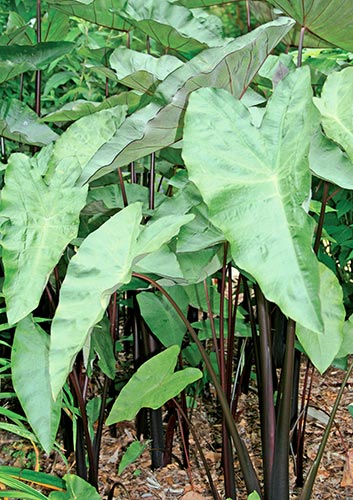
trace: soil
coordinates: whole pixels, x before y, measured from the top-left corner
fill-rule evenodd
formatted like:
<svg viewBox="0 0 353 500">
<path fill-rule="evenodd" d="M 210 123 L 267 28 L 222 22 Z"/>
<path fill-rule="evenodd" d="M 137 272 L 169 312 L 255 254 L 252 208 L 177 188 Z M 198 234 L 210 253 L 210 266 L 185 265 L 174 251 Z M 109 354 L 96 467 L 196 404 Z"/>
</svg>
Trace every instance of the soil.
<svg viewBox="0 0 353 500">
<path fill-rule="evenodd" d="M 122 456 L 126 448 L 136 437 L 133 422 L 124 422 L 116 427 L 117 436 L 112 438 L 108 429 L 104 429 L 100 461 L 99 486 L 101 495 L 105 500 L 115 483 L 114 500 L 127 500 L 155 499 L 164 500 L 213 500 L 206 475 L 192 437 L 190 441 L 190 470 L 182 469 L 177 460 L 164 468 L 152 471 L 150 467 L 150 455 L 148 450 L 119 476 L 117 470 Z M 353 418 L 347 410 L 348 405 L 353 402 L 353 376 L 347 385 L 320 467 L 314 489 L 312 498 L 323 500 L 353 500 Z M 324 428 L 344 376 L 344 372 L 338 369 L 330 368 L 323 377 L 315 371 L 306 433 L 305 450 L 305 471 L 309 469 L 322 438 Z M 199 402 L 193 413 L 192 422 L 202 445 L 215 485 L 222 496 L 223 493 L 223 476 L 220 464 L 221 454 L 221 427 L 217 410 L 210 402 Z M 261 475 L 261 454 L 257 408 L 257 397 L 254 390 L 247 395 L 242 395 L 238 407 L 237 417 L 239 430 L 249 449 L 256 469 Z M 0 464 L 31 468 L 35 466 L 35 455 L 29 441 L 20 441 L 14 436 L 1 431 L 0 436 Z M 41 470 L 61 476 L 68 472 L 67 467 L 57 454 L 51 454 L 50 457 L 41 456 Z M 237 498 L 243 500 L 247 498 L 240 469 L 235 464 L 238 491 Z M 299 498 L 300 490 L 292 483 L 291 500 Z M 179 439 L 174 446 L 173 453 L 181 458 Z M 70 473 L 75 471 L 74 462 L 70 460 Z M 291 458 L 291 473 L 294 466 Z"/>
</svg>

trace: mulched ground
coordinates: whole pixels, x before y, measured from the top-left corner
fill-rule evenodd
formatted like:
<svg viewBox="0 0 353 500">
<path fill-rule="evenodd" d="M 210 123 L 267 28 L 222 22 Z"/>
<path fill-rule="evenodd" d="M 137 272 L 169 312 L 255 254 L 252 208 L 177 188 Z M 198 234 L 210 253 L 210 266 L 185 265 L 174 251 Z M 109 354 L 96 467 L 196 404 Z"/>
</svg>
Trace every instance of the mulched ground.
<svg viewBox="0 0 353 500">
<path fill-rule="evenodd" d="M 148 450 L 120 476 L 116 473 L 122 455 L 129 444 L 135 438 L 133 423 L 122 423 L 117 426 L 117 438 L 112 438 L 106 428 L 104 432 L 100 463 L 100 493 L 105 500 L 111 488 L 116 483 L 114 500 L 139 500 L 143 499 L 176 500 L 212 500 L 207 478 L 196 450 L 195 444 L 191 438 L 190 460 L 191 466 L 188 471 L 182 470 L 176 462 L 162 469 L 154 471 L 150 471 L 150 458 Z M 353 500 L 353 419 L 346 407 L 353 402 L 353 376 L 347 385 L 321 465 L 314 488 L 313 499 L 328 500 Z M 306 438 L 305 452 L 306 468 L 308 468 L 315 456 L 322 437 L 324 426 L 332 407 L 344 375 L 341 370 L 330 368 L 323 377 L 315 372 Z M 215 483 L 219 492 L 223 493 L 223 479 L 220 465 L 221 433 L 216 408 L 210 407 L 210 403 L 202 404 L 194 411 L 192 420 L 201 442 Z M 239 403 L 238 424 L 241 435 L 245 440 L 254 461 L 255 466 L 261 473 L 261 455 L 257 409 L 257 396 L 253 391 L 246 396 L 242 396 Z M 34 459 L 33 450 L 29 444 L 3 432 L 0 435 L 0 464 L 14 465 L 22 467 L 33 467 Z M 59 457 L 53 455 L 41 460 L 42 470 L 62 476 L 67 469 Z M 238 485 L 238 500 L 247 500 L 240 470 L 236 470 Z M 291 500 L 297 499 L 300 492 L 293 485 Z M 180 456 L 180 448 L 177 442 L 173 453 Z M 74 472 L 74 463 L 71 470 Z"/>
</svg>

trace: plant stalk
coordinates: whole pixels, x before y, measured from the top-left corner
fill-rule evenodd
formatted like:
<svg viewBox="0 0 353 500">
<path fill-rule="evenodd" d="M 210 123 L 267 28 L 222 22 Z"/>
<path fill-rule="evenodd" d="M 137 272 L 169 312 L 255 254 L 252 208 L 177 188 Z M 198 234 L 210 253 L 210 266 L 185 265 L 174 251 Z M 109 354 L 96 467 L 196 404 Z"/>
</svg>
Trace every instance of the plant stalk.
<svg viewBox="0 0 353 500">
<path fill-rule="evenodd" d="M 300 496 L 298 500 L 310 500 L 312 493 L 313 487 L 319 468 L 320 464 L 328 439 L 336 414 L 346 386 L 351 375 L 353 370 L 353 362 L 347 371 L 340 388 L 340 390 L 336 398 L 334 405 L 330 414 L 330 417 L 323 436 L 315 459 L 312 465 L 308 475 L 305 482 L 304 487 Z"/>
<path fill-rule="evenodd" d="M 278 394 L 280 399 L 278 407 L 279 408 L 277 421 L 274 453 L 273 470 L 271 482 L 270 499 L 289 500 L 289 459 L 291 414 L 292 404 L 292 395 L 294 368 L 295 338 L 295 322 L 289 318 L 287 326 L 286 351 L 281 376 L 281 382 Z"/>
<path fill-rule="evenodd" d="M 206 351 L 203 346 L 196 333 L 179 307 L 166 291 L 153 279 L 145 275 L 134 272 L 132 275 L 148 282 L 161 292 L 175 309 L 175 310 L 184 323 L 191 337 L 196 344 L 214 385 L 217 395 L 225 417 L 227 427 L 232 437 L 236 449 L 246 485 L 248 493 L 255 491 L 261 496 L 260 484 L 248 452 L 243 441 L 240 436 L 234 421 L 225 395 L 210 361 Z"/>
</svg>

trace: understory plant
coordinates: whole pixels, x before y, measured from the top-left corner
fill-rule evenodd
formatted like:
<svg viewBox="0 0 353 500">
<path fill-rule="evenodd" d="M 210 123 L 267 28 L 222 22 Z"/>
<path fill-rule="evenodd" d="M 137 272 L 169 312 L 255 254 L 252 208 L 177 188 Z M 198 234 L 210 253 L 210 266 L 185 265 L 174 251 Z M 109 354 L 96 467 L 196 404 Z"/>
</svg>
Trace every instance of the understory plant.
<svg viewBox="0 0 353 500">
<path fill-rule="evenodd" d="M 349 0 L 229 1 L 203 0 L 56 0 L 0 2 L 3 11 L 0 47 L 2 191 L 1 200 L 3 340 L 11 357 L 11 383 L 34 436 L 49 455 L 60 433 L 67 453 L 75 452 L 77 476 L 68 474 L 49 499 L 98 498 L 99 456 L 104 424 L 114 433 L 116 423 L 135 419 L 137 435 L 149 440 L 133 442 L 120 466 L 120 472 L 150 444 L 152 468 L 160 467 L 172 460 L 174 435 L 178 431 L 182 445 L 180 463 L 189 468 L 191 433 L 208 476 L 213 497 L 220 499 L 192 421 L 193 408 L 208 390 L 217 398 L 220 411 L 225 498 L 238 498 L 234 461 L 240 465 L 249 499 L 287 500 L 295 479 L 301 500 L 309 499 L 337 408 L 352 368 L 347 362 L 353 350 L 352 301 L 353 212 L 352 208 L 353 136 L 351 93 L 353 87 L 351 6 Z M 347 371 L 314 463 L 304 475 L 305 426 L 313 366 L 322 373 L 338 361 Z M 255 378 L 258 395 L 263 471 L 258 476 L 236 419 L 238 398 Z M 46 498 L 20 485 L 18 471 L 7 469 L 0 478 L 8 497 L 18 490 L 23 498 Z M 233 12 L 243 34 L 235 38 L 216 14 Z M 304 358 L 307 367 L 301 395 L 298 376 Z M 296 479 L 289 476 L 290 453 L 296 457 Z"/>
</svg>

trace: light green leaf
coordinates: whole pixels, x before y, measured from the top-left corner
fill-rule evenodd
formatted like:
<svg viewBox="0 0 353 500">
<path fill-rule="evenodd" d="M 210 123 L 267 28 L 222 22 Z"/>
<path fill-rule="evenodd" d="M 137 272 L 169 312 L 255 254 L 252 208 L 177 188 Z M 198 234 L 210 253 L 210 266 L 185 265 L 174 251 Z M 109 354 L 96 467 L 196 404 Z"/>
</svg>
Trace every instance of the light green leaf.
<svg viewBox="0 0 353 500">
<path fill-rule="evenodd" d="M 340 348 L 336 356 L 338 358 L 342 358 L 347 356 L 348 355 L 353 354 L 353 315 L 351 315 L 349 319 L 344 322 L 343 331 L 343 340 Z"/>
<path fill-rule="evenodd" d="M 221 24 L 215 29 L 213 17 L 203 14 L 202 18 L 197 18 L 197 11 L 193 11 L 180 5 L 175 5 L 166 0 L 129 0 L 126 5 L 121 15 L 125 17 L 130 23 L 167 48 L 176 50 L 189 57 L 195 55 L 203 49 L 210 47 L 218 46 L 222 44 Z"/>
<path fill-rule="evenodd" d="M 78 164 L 81 170 L 85 168 L 95 153 L 114 135 L 125 118 L 127 110 L 126 106 L 116 106 L 109 109 L 99 111 L 90 116 L 85 116 L 74 123 L 62 134 L 55 144 L 52 155 L 49 161 L 49 171 L 62 161 L 70 159 L 74 164 Z"/>
<path fill-rule="evenodd" d="M 74 47 L 73 43 L 59 41 L 61 42 L 50 42 L 42 43 L 32 46 L 19 45 L 3 46 L 0 51 L 0 84 L 18 75 L 27 71 L 34 71 L 38 69 L 42 69 L 52 61 L 70 52 Z"/>
<path fill-rule="evenodd" d="M 61 288 L 59 304 L 52 325 L 50 355 L 50 372 L 53 395 L 57 394 L 63 385 L 71 369 L 76 355 L 87 342 L 89 346 L 91 329 L 101 320 L 108 304 L 112 293 L 122 285 L 130 282 L 133 263 L 146 254 L 156 250 L 171 239 L 179 230 L 182 225 L 188 222 L 190 216 L 174 218 L 173 223 L 168 219 L 168 224 L 162 219 L 150 225 L 144 226 L 139 225 L 142 214 L 141 203 L 135 203 L 127 207 L 112 217 L 84 240 L 77 253 L 70 261 L 65 279 Z"/>
<path fill-rule="evenodd" d="M 41 122 L 58 122 L 75 121 L 84 116 L 93 114 L 104 109 L 108 109 L 119 105 L 127 107 L 130 114 L 137 106 L 140 100 L 140 96 L 132 91 L 130 92 L 123 92 L 117 95 L 112 96 L 102 102 L 79 100 L 67 103 L 59 109 L 42 117 Z"/>
<path fill-rule="evenodd" d="M 160 240 L 163 239 L 163 241 L 169 242 L 173 236 L 177 233 L 182 225 L 186 224 L 194 219 L 194 215 L 190 214 L 186 215 L 175 215 L 168 215 L 156 220 L 151 219 L 147 225 L 142 226 L 137 243 L 138 247 L 137 248 L 139 259 L 143 258 L 145 254 L 154 252 L 161 247 Z"/>
<path fill-rule="evenodd" d="M 301 26 L 305 26 L 309 34 L 313 34 L 325 41 L 347 50 L 353 50 L 353 36 L 352 11 L 352 5 L 351 0 L 269 0 L 270 3 L 280 9 L 287 15 L 295 19 Z"/>
<path fill-rule="evenodd" d="M 278 84 L 269 102 L 260 128 L 253 127 L 249 113 L 242 103 L 225 91 L 213 89 L 201 89 L 191 95 L 186 115 L 183 156 L 191 179 L 198 187 L 208 207 L 211 222 L 222 231 L 231 245 L 231 253 L 238 267 L 249 273 L 256 279 L 268 299 L 278 304 L 284 313 L 315 331 L 321 331 L 322 323 L 319 295 L 319 275 L 318 262 L 312 250 L 313 221 L 306 213 L 302 206 L 310 192 L 310 175 L 307 158 L 311 137 L 317 126 L 318 119 L 312 100 L 309 68 L 302 68 L 289 75 Z"/>
<path fill-rule="evenodd" d="M 143 442 L 135 441 L 129 445 L 122 458 L 119 465 L 118 471 L 118 475 L 121 475 L 127 467 L 135 461 L 144 451 L 148 445 L 149 441 Z"/>
<path fill-rule="evenodd" d="M 174 372 L 179 353 L 179 347 L 174 345 L 149 360 L 142 365 L 123 388 L 115 402 L 105 424 L 110 425 L 114 423 L 126 420 L 132 420 L 136 415 L 140 409 L 145 407 L 155 409 L 159 408 L 169 400 L 179 394 L 186 386 L 202 377 L 202 372 L 194 368 L 187 368 L 178 372 Z"/>
<path fill-rule="evenodd" d="M 77 354 L 84 345 L 94 325 L 101 320 L 108 304 L 112 293 L 121 285 L 128 282 L 131 276 L 131 266 L 135 253 L 135 249 L 141 215 L 141 204 L 137 203 L 129 206 L 111 218 L 98 229 L 92 233 L 84 240 L 77 253 L 70 261 L 66 275 L 61 288 L 59 304 L 52 323 L 50 353 L 50 373 L 52 390 L 55 397 L 63 386 Z"/>
<path fill-rule="evenodd" d="M 252 492 L 247 498 L 247 500 L 261 500 L 261 499 L 259 495 L 256 491 Z"/>
<path fill-rule="evenodd" d="M 156 274 L 160 277 L 170 278 L 175 282 L 185 282 L 185 280 L 175 253 L 166 243 L 156 251 L 144 257 L 134 264 L 134 272 L 146 274 Z"/>
<path fill-rule="evenodd" d="M 92 23 L 117 30 L 127 31 L 133 27 L 124 19 L 119 16 L 127 0 L 114 0 L 114 3 L 111 2 L 109 8 L 107 4 L 107 0 L 88 0 L 84 1 L 80 0 L 47 0 L 50 6 L 64 13 L 92 22 Z"/>
<path fill-rule="evenodd" d="M 36 113 L 24 103 L 16 99 L 15 98 L 4 100 L 0 106 L 0 135 L 11 140 L 33 145 L 44 146 L 58 138 L 58 135 L 51 130 L 48 126 L 39 122 L 39 119 Z"/>
<path fill-rule="evenodd" d="M 5 271 L 5 278 L 3 292 L 6 300 L 8 321 L 13 324 L 25 317 L 37 306 L 50 274 L 68 243 L 77 235 L 79 220 L 79 213 L 85 203 L 87 189 L 74 186 L 80 171 L 78 165 L 71 161 L 62 160 L 55 169 L 50 180 L 45 177 L 48 159 L 52 148 L 46 149 L 32 159 L 21 153 L 11 155 L 5 176 L 5 186 L 2 190 L 1 215 L 9 220 L 2 226 L 3 238 L 3 260 Z"/>
<path fill-rule="evenodd" d="M 353 162 L 353 104 L 351 99 L 353 84 L 353 67 L 348 67 L 339 72 L 334 72 L 328 76 L 322 90 L 321 98 L 315 98 L 314 101 L 320 111 L 322 118 L 322 124 L 327 136 L 342 146 L 351 160 Z"/>
<path fill-rule="evenodd" d="M 314 137 L 310 147 L 309 160 L 310 168 L 314 175 L 320 178 L 330 182 L 345 189 L 353 189 L 353 163 L 337 145 L 320 132 L 318 132 Z"/>
<path fill-rule="evenodd" d="M 27 317 L 20 322 L 16 329 L 12 351 L 12 380 L 18 398 L 32 428 L 46 452 L 50 453 L 55 440 L 61 414 L 61 397 L 54 402 L 51 392 L 49 380 L 49 335 L 41 329 L 39 325 L 35 324 L 31 318 Z"/>
<path fill-rule="evenodd" d="M 184 63 L 172 55 L 164 55 L 159 58 L 123 47 L 116 48 L 110 57 L 110 65 L 116 73 L 119 80 L 123 85 L 142 92 L 150 93 L 150 88 L 166 78 L 172 72 Z"/>
<path fill-rule="evenodd" d="M 78 476 L 71 474 L 65 474 L 63 479 L 65 480 L 67 491 L 65 492 L 51 492 L 49 496 L 49 500 L 79 500 L 83 499 L 88 500 L 101 500 L 101 497 L 98 493 L 95 488 Z"/>
<path fill-rule="evenodd" d="M 102 147 L 89 163 L 82 174 L 80 182 L 84 183 L 93 178 L 102 176 L 118 167 L 126 165 L 135 160 L 177 142 L 182 137 L 182 126 L 183 116 L 188 98 L 191 92 L 200 87 L 219 87 L 227 89 L 235 96 L 240 97 L 255 75 L 257 71 L 272 49 L 293 26 L 293 22 L 285 17 L 258 28 L 250 33 L 222 46 L 204 51 L 169 75 L 158 87 L 152 102 L 126 119 L 113 138 Z"/>
<path fill-rule="evenodd" d="M 297 335 L 301 344 L 311 361 L 322 374 L 327 369 L 337 355 L 343 340 L 343 330 L 345 313 L 345 309 L 343 305 L 343 295 L 342 290 L 336 277 L 327 267 L 320 263 L 320 296 L 322 307 L 322 315 L 324 324 L 324 328 L 319 332 L 314 332 L 302 327 L 298 322 L 297 327 Z"/>
<path fill-rule="evenodd" d="M 152 332 L 165 347 L 176 345 L 181 346 L 186 330 L 185 324 L 167 299 L 162 295 L 155 293 L 143 292 L 137 295 L 137 300 L 140 307 L 142 317 L 143 317 Z M 172 289 L 171 287 L 168 292 Z"/>
</svg>

